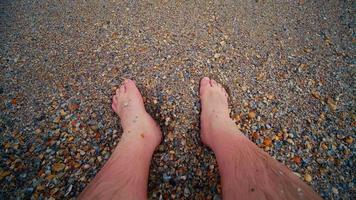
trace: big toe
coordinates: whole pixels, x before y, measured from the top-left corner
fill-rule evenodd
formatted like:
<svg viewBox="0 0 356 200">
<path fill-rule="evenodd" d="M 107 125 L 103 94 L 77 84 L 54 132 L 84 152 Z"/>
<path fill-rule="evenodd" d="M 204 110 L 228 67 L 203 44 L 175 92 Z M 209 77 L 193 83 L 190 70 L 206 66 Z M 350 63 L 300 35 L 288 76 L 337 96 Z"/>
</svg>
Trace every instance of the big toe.
<svg viewBox="0 0 356 200">
<path fill-rule="evenodd" d="M 129 79 L 125 79 L 124 82 L 125 87 L 127 96 L 127 99 L 128 97 L 130 101 L 132 101 L 136 104 L 138 104 L 143 107 L 143 99 L 139 90 L 136 85 L 134 81 Z"/>
<path fill-rule="evenodd" d="M 202 85 L 200 86 L 204 86 L 210 84 L 210 78 L 208 77 L 203 77 L 201 80 L 200 84 Z"/>
<path fill-rule="evenodd" d="M 137 95 L 141 96 L 141 95 L 134 81 L 130 79 L 125 79 L 123 85 L 125 86 L 126 92 L 130 93 L 132 95 Z"/>
<path fill-rule="evenodd" d="M 210 82 L 210 78 L 206 77 L 205 77 L 201 79 L 200 84 L 200 94 L 204 93 L 205 90 L 209 87 L 211 87 Z"/>
<path fill-rule="evenodd" d="M 123 83 L 123 85 L 124 85 L 126 89 L 130 90 L 131 89 L 137 89 L 137 88 L 134 81 L 130 79 L 125 79 Z"/>
</svg>

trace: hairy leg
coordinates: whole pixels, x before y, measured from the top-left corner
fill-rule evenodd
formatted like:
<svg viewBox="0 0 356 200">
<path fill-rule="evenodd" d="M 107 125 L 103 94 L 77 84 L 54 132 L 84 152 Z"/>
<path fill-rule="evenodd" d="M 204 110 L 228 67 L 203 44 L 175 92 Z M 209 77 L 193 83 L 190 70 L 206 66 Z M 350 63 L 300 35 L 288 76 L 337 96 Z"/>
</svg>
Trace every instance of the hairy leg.
<svg viewBox="0 0 356 200">
<path fill-rule="evenodd" d="M 222 86 L 206 77 L 201 80 L 200 93 L 202 106 L 201 121 L 201 138 L 203 142 L 212 149 L 217 157 L 222 183 L 223 198 L 226 199 L 321 199 L 311 188 L 292 173 L 293 172 L 260 149 L 240 132 L 236 127 L 235 123 L 229 117 L 227 94 Z"/>
<path fill-rule="evenodd" d="M 153 153 L 156 147 L 161 142 L 161 132 L 158 126 L 146 111 L 143 102 L 142 97 L 134 82 L 130 80 L 126 80 L 116 92 L 116 94 L 113 98 L 112 108 L 120 117 L 122 126 L 124 131 L 121 140 L 108 161 L 99 172 L 91 183 L 84 190 L 79 197 L 81 199 L 147 199 L 147 185 L 150 162 Z"/>
</svg>

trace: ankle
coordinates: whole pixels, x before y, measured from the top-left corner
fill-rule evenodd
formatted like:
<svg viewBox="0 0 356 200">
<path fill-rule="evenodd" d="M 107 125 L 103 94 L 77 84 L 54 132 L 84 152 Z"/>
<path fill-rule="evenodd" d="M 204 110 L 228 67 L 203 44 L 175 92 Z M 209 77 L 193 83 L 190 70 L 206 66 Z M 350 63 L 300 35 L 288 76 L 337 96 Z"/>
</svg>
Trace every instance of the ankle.
<svg viewBox="0 0 356 200">
<path fill-rule="evenodd" d="M 124 130 L 122 135 L 121 142 L 137 143 L 141 145 L 147 146 L 151 146 L 154 148 L 160 144 L 162 138 L 162 134 L 159 127 L 156 123 L 146 111 L 139 114 L 137 115 L 130 119 L 131 118 L 125 118 L 126 122 L 124 124 L 127 125 L 123 127 L 123 131 Z"/>
<path fill-rule="evenodd" d="M 138 134 L 134 136 L 132 135 L 122 135 L 121 140 L 117 146 L 114 151 L 114 154 L 118 154 L 120 151 L 120 154 L 125 153 L 133 154 L 142 156 L 144 155 L 148 155 L 144 157 L 146 157 L 150 158 L 158 145 L 156 140 L 153 138 L 147 138 L 149 137 L 142 138 L 142 136 Z"/>
<path fill-rule="evenodd" d="M 237 134 L 241 134 L 239 130 L 237 128 L 233 120 L 227 116 L 223 115 L 211 116 L 207 116 L 203 114 L 202 113 L 201 126 L 201 138 L 204 144 L 205 144 L 211 148 L 219 143 L 222 143 Z"/>
<path fill-rule="evenodd" d="M 220 132 L 219 133 L 214 139 L 209 146 L 215 153 L 228 151 L 232 150 L 237 147 L 244 142 L 247 138 L 235 127 L 234 128 L 230 128 Z"/>
</svg>

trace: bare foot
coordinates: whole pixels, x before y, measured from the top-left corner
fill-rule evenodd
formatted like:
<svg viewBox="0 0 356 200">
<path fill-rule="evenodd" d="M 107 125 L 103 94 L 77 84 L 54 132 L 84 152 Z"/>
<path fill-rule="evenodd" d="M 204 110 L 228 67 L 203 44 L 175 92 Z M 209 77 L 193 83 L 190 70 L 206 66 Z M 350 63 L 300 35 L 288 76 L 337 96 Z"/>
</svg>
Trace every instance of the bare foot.
<svg viewBox="0 0 356 200">
<path fill-rule="evenodd" d="M 124 132 L 122 138 L 130 140 L 146 140 L 153 145 L 156 146 L 160 143 L 162 134 L 158 126 L 151 116 L 146 112 L 141 94 L 133 81 L 129 79 L 125 79 L 125 80 L 118 90 L 116 90 L 116 94 L 113 97 L 112 109 L 117 113 L 120 118 L 121 122 Z"/>
<path fill-rule="evenodd" d="M 218 83 L 214 80 L 204 76 L 200 83 L 200 96 L 202 109 L 201 114 L 201 138 L 204 144 L 210 147 L 214 146 L 215 140 L 223 135 L 221 134 L 227 134 L 233 132 L 239 132 L 234 122 L 229 116 L 228 101 L 228 97 L 227 93 L 223 87 Z"/>
<path fill-rule="evenodd" d="M 112 106 L 113 110 L 119 115 L 124 132 L 119 143 L 110 158 L 96 176 L 80 195 L 78 199 L 147 199 L 147 187 L 149 168 L 153 152 L 161 140 L 161 131 L 155 122 L 145 110 L 142 97 L 133 80 L 125 80 L 114 96 Z"/>
<path fill-rule="evenodd" d="M 223 199 L 320 199 L 316 193 L 296 176 L 286 167 L 272 158 L 266 153 L 260 149 L 239 131 L 232 119 L 229 118 L 227 94 L 220 84 L 205 77 L 201 80 L 200 91 L 202 108 L 201 119 L 201 135 L 202 141 L 212 149 L 216 156 L 219 167 L 221 178 Z"/>
</svg>

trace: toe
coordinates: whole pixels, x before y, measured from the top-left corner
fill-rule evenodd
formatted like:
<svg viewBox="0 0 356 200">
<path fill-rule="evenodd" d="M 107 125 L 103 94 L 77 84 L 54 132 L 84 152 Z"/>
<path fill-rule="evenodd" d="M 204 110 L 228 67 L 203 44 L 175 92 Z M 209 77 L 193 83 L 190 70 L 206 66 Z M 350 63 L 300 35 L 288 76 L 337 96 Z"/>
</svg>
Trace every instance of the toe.
<svg viewBox="0 0 356 200">
<path fill-rule="evenodd" d="M 210 79 L 207 77 L 205 77 L 201 79 L 200 84 L 201 86 L 205 86 L 210 84 Z"/>
<path fill-rule="evenodd" d="M 227 93 L 225 89 L 221 84 L 216 82 L 216 85 L 219 89 L 220 87 L 221 92 L 227 97 L 228 97 Z"/>
<path fill-rule="evenodd" d="M 228 97 L 228 94 L 225 88 L 221 86 L 221 89 L 225 96 L 226 97 Z"/>
<path fill-rule="evenodd" d="M 118 97 L 118 95 L 114 95 L 112 99 L 112 105 L 111 103 L 112 109 L 115 111 L 113 112 L 117 112 Z"/>
<path fill-rule="evenodd" d="M 124 82 L 124 86 L 125 84 L 126 89 L 131 88 L 136 88 L 135 82 L 133 80 L 129 79 L 125 79 Z"/>
<path fill-rule="evenodd" d="M 125 84 L 122 84 L 119 89 L 119 94 L 124 94 L 125 92 Z"/>
<path fill-rule="evenodd" d="M 130 93 L 132 95 L 137 96 L 141 96 L 141 94 L 134 81 L 129 79 L 125 79 L 124 83 L 126 90 L 126 92 Z"/>
<path fill-rule="evenodd" d="M 210 83 L 212 87 L 217 86 L 217 82 L 215 80 L 211 79 L 210 78 Z"/>
<path fill-rule="evenodd" d="M 115 103 L 116 104 L 117 103 L 117 99 L 119 95 L 117 94 L 113 96 L 112 99 L 113 105 Z"/>
<path fill-rule="evenodd" d="M 200 95 L 202 95 L 208 86 L 209 88 L 210 86 L 210 79 L 207 77 L 205 77 L 201 79 L 200 84 Z"/>
<path fill-rule="evenodd" d="M 116 104 L 113 102 L 111 106 L 114 112 L 117 112 L 116 108 Z"/>
</svg>

